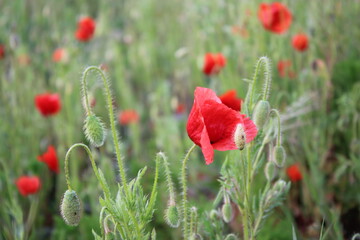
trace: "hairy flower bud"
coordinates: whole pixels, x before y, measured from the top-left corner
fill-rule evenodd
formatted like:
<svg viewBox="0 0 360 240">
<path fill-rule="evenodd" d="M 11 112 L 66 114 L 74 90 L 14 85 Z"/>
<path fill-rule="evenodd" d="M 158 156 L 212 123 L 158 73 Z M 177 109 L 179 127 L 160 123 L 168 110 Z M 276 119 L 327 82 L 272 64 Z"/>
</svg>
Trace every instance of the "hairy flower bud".
<svg viewBox="0 0 360 240">
<path fill-rule="evenodd" d="M 177 205 L 170 205 L 165 211 L 165 219 L 168 225 L 174 228 L 177 228 L 179 226 L 180 222 L 179 212 L 177 207 L 175 206 Z"/>
<path fill-rule="evenodd" d="M 253 118 L 254 122 L 258 129 L 261 129 L 267 121 L 269 116 L 270 110 L 270 105 L 268 101 L 262 100 L 260 101 L 259 101 L 255 107 L 253 115 Z"/>
<path fill-rule="evenodd" d="M 223 206 L 222 205 L 222 210 L 223 220 L 227 223 L 228 223 L 232 220 L 233 216 L 232 207 L 230 202 L 225 202 Z"/>
<path fill-rule="evenodd" d="M 246 142 L 246 136 L 245 132 L 244 127 L 242 124 L 238 124 L 235 131 L 234 136 L 234 140 L 235 144 L 239 150 L 243 150 L 245 146 Z"/>
<path fill-rule="evenodd" d="M 279 167 L 283 167 L 285 163 L 286 158 L 286 154 L 285 149 L 281 146 L 275 146 L 275 148 L 273 150 L 273 160 L 275 164 Z"/>
<path fill-rule="evenodd" d="M 190 240 L 203 240 L 203 238 L 200 234 L 196 233 L 192 234 L 192 236 L 190 238 Z"/>
<path fill-rule="evenodd" d="M 219 217 L 218 211 L 213 209 L 214 210 L 211 210 L 209 215 L 211 220 L 216 221 Z"/>
<path fill-rule="evenodd" d="M 238 240 L 238 237 L 234 234 L 228 234 L 225 239 L 226 240 Z"/>
<path fill-rule="evenodd" d="M 105 138 L 105 128 L 103 123 L 100 118 L 93 114 L 89 114 L 85 120 L 84 129 L 86 137 L 90 143 L 97 147 L 99 147 L 103 145 Z"/>
<path fill-rule="evenodd" d="M 265 166 L 265 174 L 266 178 L 268 181 L 272 181 L 275 177 L 277 173 L 277 171 L 276 167 L 274 163 L 270 161 L 268 161 Z"/>
<path fill-rule="evenodd" d="M 72 226 L 76 226 L 79 224 L 81 217 L 82 210 L 80 201 L 75 191 L 71 190 L 67 190 L 65 193 L 60 206 L 61 215 L 67 225 Z"/>
<path fill-rule="evenodd" d="M 275 193 L 282 194 L 286 193 L 289 187 L 286 183 L 285 181 L 280 179 L 281 180 L 276 181 L 276 182 L 273 187 L 272 189 Z"/>
</svg>

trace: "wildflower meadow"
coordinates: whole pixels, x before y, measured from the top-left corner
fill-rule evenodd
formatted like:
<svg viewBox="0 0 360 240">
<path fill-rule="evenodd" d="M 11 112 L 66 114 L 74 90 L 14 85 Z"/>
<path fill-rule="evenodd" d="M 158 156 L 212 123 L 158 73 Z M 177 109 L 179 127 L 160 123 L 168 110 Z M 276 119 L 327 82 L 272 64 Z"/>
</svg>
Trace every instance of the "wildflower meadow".
<svg viewBox="0 0 360 240">
<path fill-rule="evenodd" d="M 56 239 L 63 240 L 91 239 L 154 240 L 206 240 L 326 240 L 360 240 L 360 0 L 269 1 L 250 0 L 173 0 L 169 1 L 139 0 L 105 1 L 1 0 L 0 24 L 0 240 Z"/>
</svg>

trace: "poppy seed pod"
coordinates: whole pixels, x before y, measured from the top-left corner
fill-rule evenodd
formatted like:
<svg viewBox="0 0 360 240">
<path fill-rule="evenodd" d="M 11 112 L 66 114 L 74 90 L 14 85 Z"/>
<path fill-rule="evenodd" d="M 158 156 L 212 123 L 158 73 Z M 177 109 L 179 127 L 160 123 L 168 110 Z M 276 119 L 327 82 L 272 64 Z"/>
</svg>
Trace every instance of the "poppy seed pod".
<svg viewBox="0 0 360 240">
<path fill-rule="evenodd" d="M 103 123 L 100 118 L 93 114 L 89 114 L 85 120 L 84 129 L 86 137 L 90 143 L 97 147 L 99 147 L 103 145 L 105 138 L 105 128 Z"/>
<path fill-rule="evenodd" d="M 81 217 L 81 211 L 82 213 L 81 205 L 80 201 L 75 191 L 71 190 L 67 190 L 65 193 L 60 206 L 61 215 L 67 225 L 72 226 L 76 226 L 79 224 Z"/>
<path fill-rule="evenodd" d="M 275 177 L 277 173 L 277 170 L 275 164 L 271 161 L 267 162 L 267 163 L 265 167 L 265 174 L 266 178 L 268 181 L 272 181 Z"/>
<path fill-rule="evenodd" d="M 167 223 L 170 227 L 176 228 L 178 227 L 180 223 L 179 212 L 176 206 L 177 205 L 170 205 L 165 211 L 165 219 Z"/>
<path fill-rule="evenodd" d="M 236 128 L 234 136 L 234 140 L 235 144 L 239 150 L 243 150 L 245 146 L 246 142 L 246 136 L 244 128 L 242 124 L 238 124 Z"/>
<path fill-rule="evenodd" d="M 273 160 L 275 164 L 279 167 L 283 167 L 285 163 L 286 158 L 286 154 L 285 149 L 281 146 L 276 146 L 273 150 Z"/>
<path fill-rule="evenodd" d="M 269 116 L 270 110 L 270 105 L 268 101 L 262 100 L 260 101 L 259 101 L 255 107 L 253 115 L 254 122 L 258 129 L 261 129 L 267 121 Z"/>
<path fill-rule="evenodd" d="M 225 239 L 226 240 L 238 240 L 238 237 L 234 234 L 228 234 Z"/>
<path fill-rule="evenodd" d="M 232 220 L 233 216 L 232 207 L 230 202 L 224 202 L 226 203 L 222 206 L 222 210 L 223 220 L 227 223 L 228 223 Z"/>
</svg>

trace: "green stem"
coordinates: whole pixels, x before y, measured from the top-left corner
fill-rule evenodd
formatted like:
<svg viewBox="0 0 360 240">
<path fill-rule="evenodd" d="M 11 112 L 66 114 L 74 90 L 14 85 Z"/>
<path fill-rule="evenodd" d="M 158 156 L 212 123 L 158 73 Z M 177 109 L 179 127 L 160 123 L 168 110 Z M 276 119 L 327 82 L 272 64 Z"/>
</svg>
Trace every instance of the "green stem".
<svg viewBox="0 0 360 240">
<path fill-rule="evenodd" d="M 28 215 L 28 216 L 25 227 L 25 234 L 24 239 L 28 239 L 29 237 L 30 232 L 35 219 L 36 213 L 38 208 L 39 200 L 38 196 L 35 196 L 31 201 L 30 209 Z"/>
<path fill-rule="evenodd" d="M 259 215 L 257 217 L 253 231 L 252 237 L 253 236 L 255 237 L 261 222 L 263 218 L 264 213 L 263 204 L 263 200 L 260 205 L 259 211 Z M 270 187 L 270 183 L 268 180 L 267 183 L 265 187 L 264 194 L 266 194 Z"/>
<path fill-rule="evenodd" d="M 116 155 L 120 173 L 122 183 L 124 187 L 125 192 L 129 197 L 129 189 L 127 183 L 123 160 L 121 157 L 120 146 L 115 127 L 115 122 L 113 106 L 112 101 L 111 93 L 108 82 L 106 79 L 105 75 L 101 69 L 95 66 L 91 66 L 87 68 L 86 68 L 83 75 L 82 82 L 84 94 L 86 99 L 86 104 L 87 104 L 86 108 L 89 108 L 89 103 L 87 97 L 86 85 L 86 81 L 88 73 L 92 70 L 97 71 L 100 75 L 103 81 L 103 84 L 105 89 L 105 93 L 107 104 L 107 106 L 109 110 L 109 118 L 114 145 L 115 147 Z"/>
<path fill-rule="evenodd" d="M 249 143 L 251 144 L 247 146 L 247 165 L 246 184 L 246 189 L 244 205 L 243 221 L 244 227 L 244 239 L 249 239 L 249 233 L 251 222 L 249 222 L 251 211 L 250 195 L 251 193 L 251 176 L 252 170 L 251 151 L 250 153 L 251 145 L 253 144 Z M 251 237 L 251 231 L 250 233 L 250 239 Z"/>
<path fill-rule="evenodd" d="M 270 114 L 273 113 L 276 115 L 278 122 L 278 126 L 277 130 L 278 130 L 277 136 L 277 140 L 276 144 L 277 146 L 281 146 L 281 120 L 280 115 L 278 110 L 274 109 L 273 108 L 270 112 Z"/>
<path fill-rule="evenodd" d="M 189 239 L 188 218 L 187 199 L 187 191 L 186 172 L 186 165 L 190 155 L 193 150 L 195 149 L 196 145 L 194 144 L 189 150 L 183 160 L 183 162 L 181 174 L 182 189 L 183 191 L 182 195 L 183 195 L 182 203 L 183 211 L 183 232 L 184 238 L 185 240 Z"/>
<path fill-rule="evenodd" d="M 164 153 L 161 152 L 159 153 L 162 157 L 164 162 L 165 172 L 166 177 L 168 186 L 169 193 L 170 203 L 175 205 L 175 190 L 173 182 L 171 178 L 171 173 L 169 168 L 169 164 L 167 160 L 167 158 Z"/>
<path fill-rule="evenodd" d="M 165 157 L 162 153 L 158 153 L 156 157 L 156 163 L 155 176 L 152 190 L 151 195 L 149 202 L 147 213 L 146 215 L 150 214 L 152 211 L 154 207 L 156 199 L 157 191 L 158 176 L 158 172 L 160 156 L 164 158 Z"/>
<path fill-rule="evenodd" d="M 103 181 L 101 177 L 100 176 L 99 172 L 93 157 L 91 151 L 86 145 L 81 143 L 77 143 L 77 144 L 72 145 L 67 152 L 65 158 L 65 176 L 67 185 L 69 190 L 73 189 L 71 188 L 69 172 L 68 161 L 71 151 L 77 147 L 83 147 L 86 151 L 88 155 L 94 172 L 100 184 L 105 195 L 105 197 L 110 198 L 110 191 L 109 189 Z"/>
</svg>

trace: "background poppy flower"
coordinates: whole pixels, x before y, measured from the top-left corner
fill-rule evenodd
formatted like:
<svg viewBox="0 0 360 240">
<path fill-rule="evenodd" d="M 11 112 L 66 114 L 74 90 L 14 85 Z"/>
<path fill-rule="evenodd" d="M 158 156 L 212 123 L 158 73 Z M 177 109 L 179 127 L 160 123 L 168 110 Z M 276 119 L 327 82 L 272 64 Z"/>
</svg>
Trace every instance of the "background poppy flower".
<svg viewBox="0 0 360 240">
<path fill-rule="evenodd" d="M 296 76 L 295 72 L 291 70 L 292 62 L 289 60 L 280 60 L 277 65 L 278 72 L 280 77 L 285 77 L 294 78 Z"/>
<path fill-rule="evenodd" d="M 288 8 L 282 4 L 278 2 L 276 2 L 269 4 L 265 3 L 261 3 L 258 12 L 258 17 L 262 24 L 265 29 L 277 34 L 281 34 L 287 31 L 290 26 L 292 22 L 292 15 Z"/>
<path fill-rule="evenodd" d="M 52 115 L 56 114 L 60 111 L 61 107 L 60 98 L 58 94 L 57 94 L 43 93 L 45 94 L 40 94 L 35 97 L 35 104 L 38 110 L 42 115 L 46 117 Z"/>
<path fill-rule="evenodd" d="M 176 114 L 183 114 L 185 111 L 185 105 L 181 103 L 179 103 L 176 108 L 175 110 Z"/>
<path fill-rule="evenodd" d="M 38 160 L 47 164 L 48 168 L 52 171 L 56 173 L 59 173 L 59 165 L 57 156 L 56 151 L 54 147 L 55 146 L 50 145 L 49 147 L 48 145 L 47 151 L 42 155 L 38 156 Z"/>
<path fill-rule="evenodd" d="M 292 182 L 296 182 L 301 180 L 302 179 L 302 175 L 299 167 L 297 164 L 294 164 L 290 166 L 287 169 L 287 174 L 289 178 Z"/>
<path fill-rule="evenodd" d="M 92 18 L 88 17 L 83 17 L 85 18 L 81 18 L 78 23 L 78 27 L 75 33 L 75 37 L 80 41 L 84 42 L 88 41 L 93 37 L 95 30 L 96 25 L 94 20 Z"/>
<path fill-rule="evenodd" d="M 0 45 L 0 59 L 3 59 L 5 56 L 5 46 L 1 44 Z"/>
<path fill-rule="evenodd" d="M 292 45 L 294 49 L 299 51 L 303 51 L 307 50 L 309 42 L 308 38 L 306 34 L 298 34 L 294 36 L 293 35 L 292 41 Z"/>
<path fill-rule="evenodd" d="M 53 62 L 59 62 L 66 61 L 67 59 L 67 53 L 66 49 L 62 48 L 57 48 L 53 53 L 52 58 Z"/>
<path fill-rule="evenodd" d="M 204 57 L 204 61 L 203 70 L 204 74 L 209 75 L 211 75 L 218 74 L 223 67 L 225 67 L 226 63 L 226 59 L 221 53 L 215 54 L 211 53 L 207 53 Z"/>
<path fill-rule="evenodd" d="M 237 96 L 236 90 L 232 89 L 224 93 L 223 95 L 219 96 L 220 99 L 222 103 L 236 111 L 239 111 L 240 113 L 241 109 L 242 99 L 237 97 L 236 94 Z"/>
<path fill-rule="evenodd" d="M 187 124 L 187 133 L 191 140 L 197 145 L 201 147 L 206 163 L 209 164 L 213 162 L 214 149 L 221 151 L 232 150 L 238 149 L 234 141 L 234 134 L 239 123 L 243 126 L 246 137 L 246 141 L 247 143 L 253 140 L 257 134 L 257 130 L 255 124 L 248 118 L 244 115 L 230 108 L 221 102 L 220 98 L 216 96 L 215 92 L 210 89 L 197 87 L 194 94 L 195 96 L 194 103 L 189 116 Z"/>
<path fill-rule="evenodd" d="M 130 110 L 125 110 L 120 113 L 119 116 L 119 123 L 122 125 L 127 125 L 131 123 L 137 123 L 139 120 L 139 115 L 135 110 L 129 109 Z"/>
<path fill-rule="evenodd" d="M 29 176 L 20 176 L 16 181 L 16 185 L 21 195 L 26 196 L 28 195 L 37 193 L 39 191 L 41 184 L 40 179 L 36 176 L 31 177 Z"/>
</svg>

